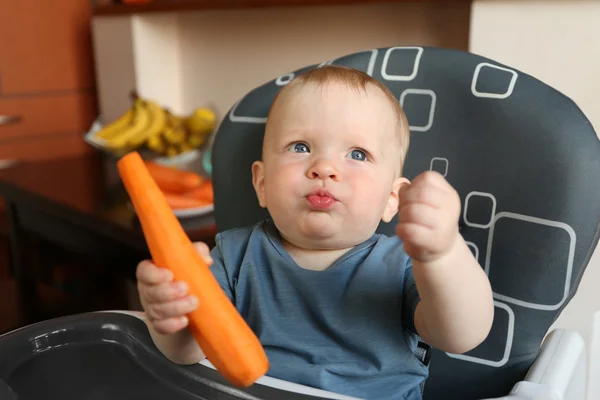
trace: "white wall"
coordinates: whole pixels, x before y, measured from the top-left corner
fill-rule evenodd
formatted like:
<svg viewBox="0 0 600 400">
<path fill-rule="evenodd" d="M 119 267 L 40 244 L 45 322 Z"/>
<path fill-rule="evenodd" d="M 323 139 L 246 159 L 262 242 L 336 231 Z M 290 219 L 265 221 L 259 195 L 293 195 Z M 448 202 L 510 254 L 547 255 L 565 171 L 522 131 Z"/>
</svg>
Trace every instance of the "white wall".
<svg viewBox="0 0 600 400">
<path fill-rule="evenodd" d="M 243 12 L 221 11 L 182 13 L 180 19 L 183 79 L 185 83 L 184 92 L 184 108 L 187 110 L 210 101 L 215 105 L 220 115 L 225 114 L 235 102 L 249 90 L 287 72 L 309 64 L 318 63 L 357 51 L 378 47 L 407 44 L 416 44 L 455 48 L 467 50 L 468 39 L 470 4 L 450 4 L 400 3 L 353 6 L 286 8 L 255 9 Z"/>
<path fill-rule="evenodd" d="M 199 106 L 209 104 L 215 107 L 219 116 L 225 114 L 234 103 L 249 90 L 273 78 L 305 65 L 317 63 L 360 50 L 393 45 L 412 44 L 446 47 L 467 50 L 468 40 L 470 5 L 462 2 L 454 4 L 404 3 L 325 7 L 291 7 L 238 10 L 227 10 L 149 14 L 123 17 L 105 16 L 95 17 L 93 23 L 100 111 L 107 119 L 115 118 L 129 106 L 128 92 L 135 87 L 142 96 L 153 97 L 176 112 L 187 113 Z"/>
<path fill-rule="evenodd" d="M 132 105 L 130 94 L 132 90 L 137 90 L 139 96 L 155 100 L 177 112 L 181 112 L 183 108 L 182 102 L 183 96 L 182 92 L 181 53 L 179 33 L 178 15 L 173 13 L 132 16 L 95 17 L 92 22 L 94 54 L 100 113 L 105 120 L 113 120 Z"/>
<path fill-rule="evenodd" d="M 127 109 L 131 103 L 129 99 L 128 92 L 136 87 L 132 19 L 126 16 L 107 18 L 94 18 L 92 22 L 94 62 L 98 99 L 99 113 L 108 121 L 117 117 Z"/>
<path fill-rule="evenodd" d="M 600 2 L 596 0 L 567 0 L 559 1 L 537 0 L 477 0 L 473 3 L 469 50 L 505 63 L 530 74 L 572 97 L 589 117 L 596 128 L 600 128 L 600 30 Z"/>
<path fill-rule="evenodd" d="M 596 130 L 600 133 L 600 2 L 569 0 L 558 1 L 504 0 L 477 0 L 473 3 L 469 50 L 513 67 L 534 76 L 561 91 L 574 100 L 588 117 Z M 597 249 L 589 264 L 576 295 L 563 312 L 552 328 L 561 327 L 577 330 L 583 335 L 589 350 L 592 340 L 592 323 L 594 313 L 600 309 L 600 253 Z M 600 399 L 600 386 L 599 379 L 590 375 L 589 399 Z M 589 182 L 595 186 L 600 183 Z"/>
<path fill-rule="evenodd" d="M 168 106 L 175 112 L 181 112 L 183 108 L 183 87 L 184 77 L 181 72 L 182 52 L 182 43 L 180 39 L 180 26 L 178 22 L 178 14 L 154 14 L 134 16 L 132 20 L 132 33 L 135 43 L 133 55 L 135 68 L 136 84 L 140 96 L 153 99 Z"/>
</svg>

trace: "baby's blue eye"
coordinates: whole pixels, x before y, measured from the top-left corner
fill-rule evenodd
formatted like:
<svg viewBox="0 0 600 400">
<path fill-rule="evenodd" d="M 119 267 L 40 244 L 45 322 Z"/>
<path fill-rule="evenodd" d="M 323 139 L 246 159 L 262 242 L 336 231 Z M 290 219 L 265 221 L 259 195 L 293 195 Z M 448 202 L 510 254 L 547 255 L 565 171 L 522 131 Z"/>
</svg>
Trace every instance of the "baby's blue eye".
<svg viewBox="0 0 600 400">
<path fill-rule="evenodd" d="M 302 143 L 296 143 L 290 147 L 290 151 L 301 153 L 299 152 L 309 152 L 308 146 L 306 144 Z"/>
<path fill-rule="evenodd" d="M 363 161 L 367 159 L 365 152 L 364 152 L 360 150 L 353 150 L 350 155 L 351 155 L 352 159 L 360 161 Z"/>
</svg>

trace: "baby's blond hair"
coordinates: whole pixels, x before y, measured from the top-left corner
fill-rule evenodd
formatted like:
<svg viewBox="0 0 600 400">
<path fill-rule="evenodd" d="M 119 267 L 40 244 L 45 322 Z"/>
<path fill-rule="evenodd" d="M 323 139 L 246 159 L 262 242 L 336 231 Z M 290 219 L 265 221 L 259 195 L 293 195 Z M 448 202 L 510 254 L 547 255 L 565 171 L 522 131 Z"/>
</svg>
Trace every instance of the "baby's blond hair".
<svg viewBox="0 0 600 400">
<path fill-rule="evenodd" d="M 282 89 L 276 96 L 271 106 L 270 115 L 276 102 L 281 95 L 297 85 L 306 84 L 313 84 L 319 86 L 334 82 L 345 84 L 351 89 L 366 90 L 369 84 L 380 90 L 388 100 L 397 118 L 397 133 L 401 150 L 401 167 L 400 171 L 402 171 L 410 140 L 410 134 L 408 120 L 399 102 L 387 86 L 378 80 L 359 70 L 343 66 L 325 65 L 310 70 L 296 77 Z"/>
</svg>

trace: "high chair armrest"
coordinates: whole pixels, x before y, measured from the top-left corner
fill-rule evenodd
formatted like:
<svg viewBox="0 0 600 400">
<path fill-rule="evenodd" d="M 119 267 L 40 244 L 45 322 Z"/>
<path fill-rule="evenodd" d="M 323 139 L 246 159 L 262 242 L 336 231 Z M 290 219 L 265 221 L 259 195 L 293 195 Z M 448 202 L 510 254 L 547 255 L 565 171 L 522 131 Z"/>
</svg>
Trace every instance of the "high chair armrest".
<svg viewBox="0 0 600 400">
<path fill-rule="evenodd" d="M 538 357 L 530 369 L 524 381 L 518 382 L 508 396 L 489 400 L 535 400 L 539 399 L 550 400 L 586 400 L 586 362 L 585 343 L 581 335 L 573 331 L 557 329 L 549 333 L 542 344 Z"/>
</svg>

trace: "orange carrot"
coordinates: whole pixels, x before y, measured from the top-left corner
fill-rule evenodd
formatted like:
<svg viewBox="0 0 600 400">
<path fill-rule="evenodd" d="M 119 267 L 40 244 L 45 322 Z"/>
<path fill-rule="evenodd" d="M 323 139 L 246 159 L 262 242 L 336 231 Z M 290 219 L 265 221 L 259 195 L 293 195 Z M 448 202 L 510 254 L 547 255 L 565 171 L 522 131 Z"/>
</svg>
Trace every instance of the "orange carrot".
<svg viewBox="0 0 600 400">
<path fill-rule="evenodd" d="M 178 194 L 179 193 L 173 193 L 162 191 L 168 204 L 172 210 L 177 210 L 189 208 L 202 207 L 212 204 L 212 201 L 200 198 L 195 198 L 191 196 Z"/>
<path fill-rule="evenodd" d="M 200 186 L 205 180 L 198 174 L 192 171 L 187 171 L 159 164 L 152 161 L 145 161 L 146 166 L 150 174 L 156 183 L 162 190 L 177 193 L 181 193 L 192 190 Z"/>
<path fill-rule="evenodd" d="M 138 216 L 155 265 L 171 269 L 174 279 L 188 282 L 189 292 L 199 298 L 199 308 L 188 315 L 190 323 L 189 328 L 208 359 L 227 380 L 238 387 L 248 387 L 268 371 L 269 362 L 262 346 L 258 339 L 220 287 L 206 263 L 196 250 L 167 203 L 164 195 L 153 179 L 139 154 L 135 150 L 121 158 L 117 164 L 118 170 Z"/>
<path fill-rule="evenodd" d="M 208 181 L 203 182 L 200 186 L 190 191 L 185 193 L 185 195 L 199 200 L 203 200 L 211 202 L 214 202 L 214 193 L 212 183 L 209 179 Z"/>
</svg>

